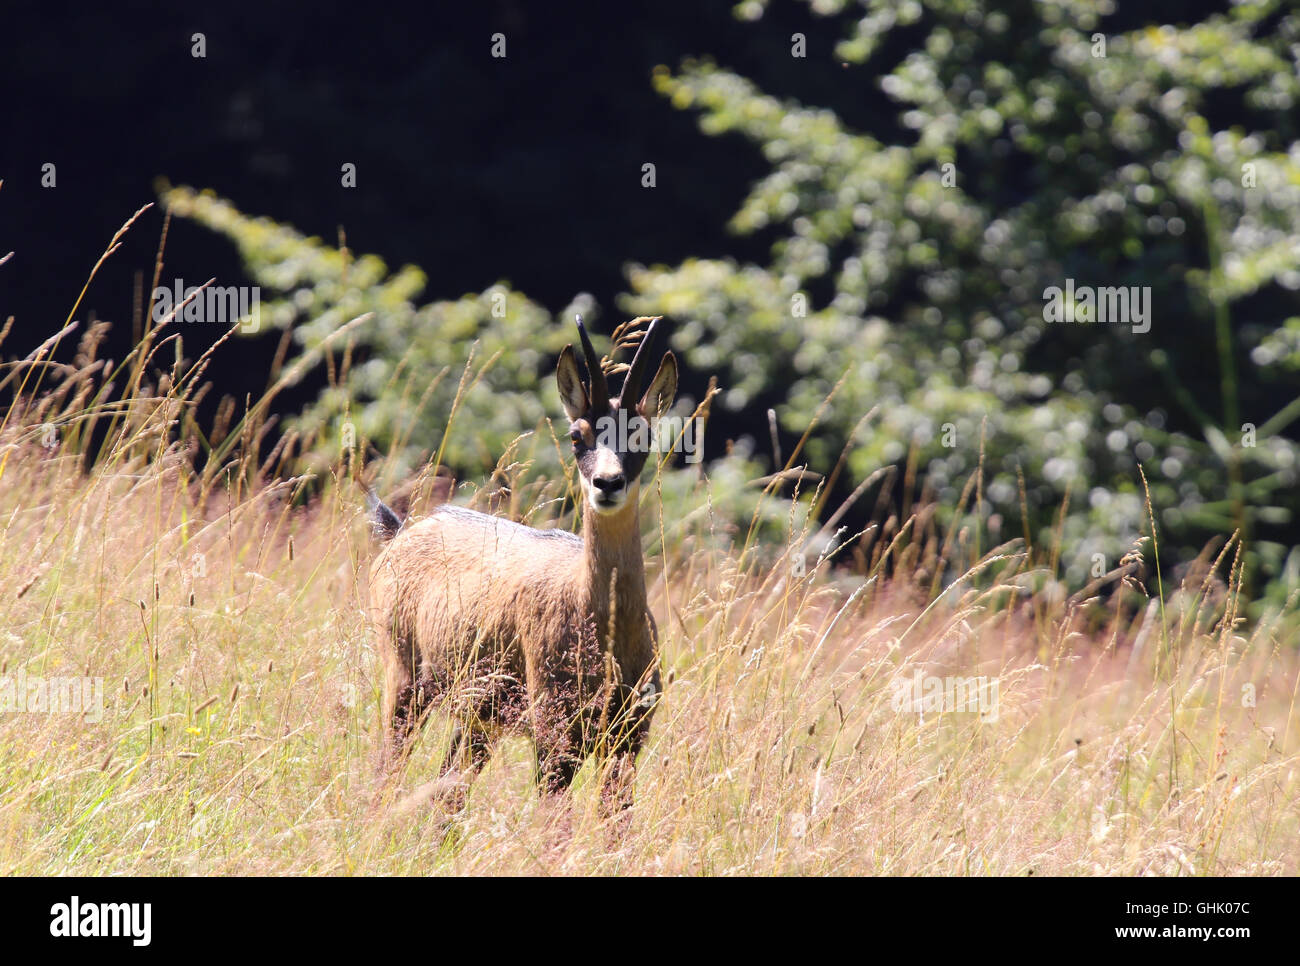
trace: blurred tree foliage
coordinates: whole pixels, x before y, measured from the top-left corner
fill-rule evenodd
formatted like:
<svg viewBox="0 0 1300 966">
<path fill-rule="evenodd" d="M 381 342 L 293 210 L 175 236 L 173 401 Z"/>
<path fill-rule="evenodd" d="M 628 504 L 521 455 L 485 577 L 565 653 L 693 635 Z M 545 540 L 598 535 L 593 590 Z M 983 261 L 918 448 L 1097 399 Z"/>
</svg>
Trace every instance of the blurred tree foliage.
<svg viewBox="0 0 1300 966">
<path fill-rule="evenodd" d="M 264 218 L 250 218 L 211 193 L 181 187 L 163 190 L 163 199 L 175 215 L 191 218 L 233 239 L 252 277 L 262 287 L 261 328 L 290 333 L 295 350 L 286 359 L 290 369 L 300 358 L 324 357 L 331 373 L 330 383 L 313 404 L 289 418 L 288 427 L 306 441 L 310 458 L 317 467 L 335 462 L 348 444 L 368 441 L 395 458 L 394 473 L 405 474 L 440 450 L 444 464 L 479 474 L 494 467 L 513 439 L 538 426 L 550 411 L 540 383 L 562 345 L 571 340 L 544 309 L 502 283 L 483 292 L 417 307 L 414 301 L 426 285 L 423 271 L 409 265 L 392 274 L 381 258 L 371 255 L 357 256 Z M 344 346 L 325 347 L 325 340 L 344 323 L 371 312 Z M 452 409 L 468 431 L 446 433 Z"/>
<path fill-rule="evenodd" d="M 720 373 L 726 407 L 758 409 L 775 403 L 785 428 L 802 433 L 837 380 L 847 377 L 821 420 L 810 450 L 814 465 L 832 462 L 864 413 L 879 405 L 878 422 L 856 435 L 849 465 L 857 478 L 912 456 L 950 513 L 983 452 L 987 508 L 1005 520 L 1003 539 L 1021 533 L 1017 473 L 1025 478 L 1032 533 L 1044 535 L 1069 492 L 1061 564 L 1074 583 L 1087 578 L 1097 552 L 1112 566 L 1147 523 L 1138 464 L 1149 479 L 1166 559 L 1189 559 L 1208 541 L 1240 529 L 1249 540 L 1256 581 L 1287 577 L 1273 587 L 1296 586 L 1300 555 L 1278 539 L 1300 505 L 1296 442 L 1282 434 L 1300 414 L 1295 373 L 1300 366 L 1300 143 L 1295 140 L 1300 98 L 1300 15 L 1281 2 L 1240 3 L 1199 23 L 1106 33 L 1107 1 L 812 0 L 813 10 L 845 21 L 845 38 L 836 49 L 847 84 L 878 84 L 897 105 L 903 136 L 890 142 L 848 128 L 829 110 L 778 100 L 708 59 L 656 71 L 653 83 L 680 109 L 697 111 L 705 134 L 739 132 L 756 143 L 772 166 L 731 221 L 735 232 L 773 238 L 769 265 L 691 259 L 673 268 L 631 266 L 625 309 L 683 319 L 672 339 L 691 365 Z M 1151 286 L 1152 324 L 1145 334 L 1126 326 L 1044 322 L 1045 290 L 1070 278 L 1079 286 Z M 767 3 L 747 0 L 736 12 L 758 21 Z"/>
</svg>

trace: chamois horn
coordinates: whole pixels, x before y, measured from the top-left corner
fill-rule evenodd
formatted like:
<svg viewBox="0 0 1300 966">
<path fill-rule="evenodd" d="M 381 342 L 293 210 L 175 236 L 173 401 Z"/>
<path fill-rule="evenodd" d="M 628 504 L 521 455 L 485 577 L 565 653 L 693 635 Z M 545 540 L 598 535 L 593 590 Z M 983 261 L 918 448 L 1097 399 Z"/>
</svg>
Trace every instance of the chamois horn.
<svg viewBox="0 0 1300 966">
<path fill-rule="evenodd" d="M 620 396 L 620 407 L 630 412 L 634 412 L 641 392 L 645 371 L 652 353 L 649 347 L 654 339 L 659 319 L 651 320 L 640 341 L 624 380 Z"/>
<path fill-rule="evenodd" d="M 597 415 L 603 414 L 608 407 L 609 399 L 608 385 L 597 355 L 593 347 L 583 322 L 581 315 L 576 315 L 576 323 L 580 336 L 589 378 L 588 390 L 592 409 Z"/>
</svg>

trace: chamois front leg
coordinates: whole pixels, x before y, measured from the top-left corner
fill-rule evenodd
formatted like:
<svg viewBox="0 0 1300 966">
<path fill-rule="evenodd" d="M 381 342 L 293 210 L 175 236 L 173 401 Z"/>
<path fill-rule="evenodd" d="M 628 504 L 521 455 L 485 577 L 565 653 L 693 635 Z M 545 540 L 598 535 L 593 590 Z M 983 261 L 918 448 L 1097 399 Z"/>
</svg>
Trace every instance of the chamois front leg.
<svg viewBox="0 0 1300 966">
<path fill-rule="evenodd" d="M 536 779 L 540 795 L 553 796 L 563 792 L 570 787 L 582 763 L 566 750 L 549 747 L 537 746 Z"/>
<path fill-rule="evenodd" d="M 569 788 L 582 764 L 583 757 L 582 728 L 575 720 L 577 713 L 568 702 L 547 698 L 537 703 L 534 709 L 533 736 L 536 754 L 536 780 L 540 794 L 546 796 L 558 794 Z"/>
<path fill-rule="evenodd" d="M 632 806 L 636 771 L 636 759 L 648 739 L 651 721 L 659 695 L 660 679 L 657 670 L 639 692 L 627 687 L 619 687 L 618 706 L 613 717 L 616 724 L 609 738 L 602 789 L 602 809 L 607 817 L 620 815 Z"/>
<path fill-rule="evenodd" d="M 439 770 L 438 786 L 440 790 L 438 797 L 441 810 L 449 815 L 457 813 L 464 808 L 470 785 L 489 760 L 492 750 L 490 738 L 480 722 L 474 721 L 466 725 L 456 724 L 453 731 L 451 744 Z"/>
<path fill-rule="evenodd" d="M 547 646 L 526 651 L 526 668 L 529 696 L 529 724 L 536 751 L 536 779 L 540 793 L 545 796 L 563 792 L 571 785 L 587 754 L 595 748 L 595 725 L 603 705 L 603 656 L 592 630 L 588 627 L 567 638 L 562 638 Z"/>
</svg>

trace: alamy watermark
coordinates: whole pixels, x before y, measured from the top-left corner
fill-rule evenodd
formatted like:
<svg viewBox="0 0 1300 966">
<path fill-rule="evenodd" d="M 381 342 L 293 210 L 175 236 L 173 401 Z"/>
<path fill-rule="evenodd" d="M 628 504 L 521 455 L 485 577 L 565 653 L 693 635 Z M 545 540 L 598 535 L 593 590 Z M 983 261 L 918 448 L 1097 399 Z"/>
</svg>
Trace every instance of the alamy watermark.
<svg viewBox="0 0 1300 966">
<path fill-rule="evenodd" d="M 1047 323 L 1060 322 L 1089 324 L 1095 322 L 1103 324 L 1130 325 L 1135 334 L 1147 333 L 1151 326 L 1151 288 L 1147 286 L 1105 286 L 1098 288 L 1077 284 L 1073 278 L 1067 278 L 1065 287 L 1051 286 L 1044 290 L 1043 318 Z"/>
<path fill-rule="evenodd" d="M 952 676 L 942 677 L 926 675 L 917 669 L 910 679 L 896 681 L 891 706 L 894 711 L 902 713 L 916 713 L 971 712 L 978 713 L 983 721 L 996 722 L 998 718 L 998 705 L 999 687 L 997 678 Z"/>
<path fill-rule="evenodd" d="M 161 286 L 153 290 L 151 316 L 154 324 L 160 324 L 174 312 L 178 321 L 186 323 L 213 323 L 228 329 L 238 323 L 244 333 L 255 334 L 260 330 L 260 288 L 256 286 L 209 286 L 201 289 L 196 286 L 187 287 L 179 277 L 171 288 Z"/>
<path fill-rule="evenodd" d="M 81 901 L 79 896 L 73 894 L 68 902 L 55 903 L 50 909 L 50 936 L 57 938 L 129 938 L 136 947 L 149 946 L 151 942 L 151 902 L 98 903 Z"/>
<path fill-rule="evenodd" d="M 13 676 L 0 676 L 0 712 L 59 713 L 84 714 L 88 722 L 96 723 L 102 720 L 104 711 L 103 678 L 83 677 L 55 677 L 47 678 L 28 675 L 20 668 Z"/>
<path fill-rule="evenodd" d="M 703 455 L 703 443 L 704 420 L 700 417 L 660 416 L 647 419 L 638 415 L 629 416 L 627 410 L 619 409 L 617 416 L 603 416 L 596 420 L 595 445 L 627 453 L 656 453 L 679 452 L 684 453 L 684 461 L 689 464 L 699 463 Z"/>
</svg>

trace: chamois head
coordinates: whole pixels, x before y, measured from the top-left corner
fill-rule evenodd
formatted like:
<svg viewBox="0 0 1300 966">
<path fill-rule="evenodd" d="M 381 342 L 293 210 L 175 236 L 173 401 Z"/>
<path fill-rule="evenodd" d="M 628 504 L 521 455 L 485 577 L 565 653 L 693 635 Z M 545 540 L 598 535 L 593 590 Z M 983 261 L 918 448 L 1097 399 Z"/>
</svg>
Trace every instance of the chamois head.
<svg viewBox="0 0 1300 966">
<path fill-rule="evenodd" d="M 620 511 L 635 488 L 651 448 L 651 430 L 649 422 L 666 413 L 672 402 L 677 386 L 677 367 L 674 355 L 666 351 L 656 373 L 642 395 L 641 389 L 658 320 L 651 321 L 637 348 L 618 397 L 611 399 L 604 372 L 579 315 L 577 323 L 589 378 L 583 381 L 572 345 L 565 346 L 558 360 L 557 381 L 564 408 L 570 422 L 569 430 L 584 495 L 589 508 L 600 515 Z"/>
</svg>

